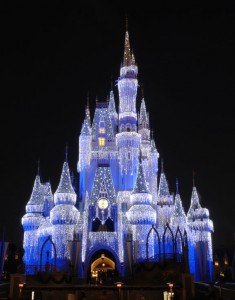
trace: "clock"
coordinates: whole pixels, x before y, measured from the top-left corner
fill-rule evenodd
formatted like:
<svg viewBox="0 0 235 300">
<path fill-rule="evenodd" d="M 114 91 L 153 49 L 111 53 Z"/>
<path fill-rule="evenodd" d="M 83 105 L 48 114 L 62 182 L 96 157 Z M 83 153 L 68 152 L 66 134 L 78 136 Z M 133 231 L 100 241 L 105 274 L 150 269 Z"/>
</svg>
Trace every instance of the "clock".
<svg viewBox="0 0 235 300">
<path fill-rule="evenodd" d="M 98 200 L 98 207 L 101 209 L 106 209 L 108 206 L 108 200 L 104 198 L 102 198 Z"/>
</svg>

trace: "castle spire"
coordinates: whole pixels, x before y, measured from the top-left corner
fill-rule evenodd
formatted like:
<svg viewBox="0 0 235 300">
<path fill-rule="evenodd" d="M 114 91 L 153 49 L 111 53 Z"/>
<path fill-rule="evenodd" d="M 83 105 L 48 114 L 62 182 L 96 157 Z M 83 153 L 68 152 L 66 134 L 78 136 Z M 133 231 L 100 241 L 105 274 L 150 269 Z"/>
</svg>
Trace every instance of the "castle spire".
<svg viewBox="0 0 235 300">
<path fill-rule="evenodd" d="M 140 161 L 139 165 L 137 177 L 135 185 L 133 192 L 134 193 L 148 193 L 148 189 L 147 187 L 145 178 L 144 173 L 143 167 L 141 162 Z"/>
<path fill-rule="evenodd" d="M 127 17 L 126 19 L 126 32 L 125 36 L 124 53 L 123 66 L 126 67 L 124 66 L 128 67 L 127 66 L 135 65 L 135 60 L 134 55 L 131 51 L 130 46 L 129 35 L 128 30 L 128 26 Z"/>
<path fill-rule="evenodd" d="M 143 97 L 142 99 L 140 108 L 140 112 L 139 125 L 140 123 L 143 127 L 144 128 L 149 128 L 149 120 L 148 115 L 146 109 L 145 101 Z"/>
<path fill-rule="evenodd" d="M 181 229 L 185 228 L 186 224 L 186 215 L 184 209 L 182 205 L 181 197 L 180 197 L 178 185 L 179 185 L 178 180 L 176 177 L 176 191 L 174 208 L 173 209 L 173 213 L 171 219 L 171 224 L 175 226 L 176 228 L 178 225 Z"/>
<path fill-rule="evenodd" d="M 164 197 L 168 197 L 170 196 L 168 184 L 166 178 L 163 167 L 163 158 L 161 161 L 161 172 L 159 185 L 158 192 L 158 197 L 160 198 Z"/>
<path fill-rule="evenodd" d="M 66 193 L 76 194 L 75 193 L 75 192 L 72 185 L 71 180 L 69 168 L 68 163 L 66 160 L 63 165 L 62 173 L 61 176 L 59 185 L 56 191 L 56 194 L 61 193 L 65 194 Z"/>
<path fill-rule="evenodd" d="M 88 136 L 91 134 L 91 122 L 90 118 L 89 101 L 89 97 L 87 100 L 87 105 L 85 111 L 85 117 L 84 122 L 82 126 L 81 135 Z"/>
<path fill-rule="evenodd" d="M 35 179 L 33 188 L 30 199 L 28 203 L 29 204 L 38 204 L 42 202 L 41 191 L 41 187 L 40 176 L 38 175 L 37 174 Z"/>
<path fill-rule="evenodd" d="M 191 198 L 191 202 L 190 206 L 189 211 L 191 210 L 195 210 L 201 208 L 199 197 L 197 190 L 194 184 L 192 191 Z"/>
</svg>

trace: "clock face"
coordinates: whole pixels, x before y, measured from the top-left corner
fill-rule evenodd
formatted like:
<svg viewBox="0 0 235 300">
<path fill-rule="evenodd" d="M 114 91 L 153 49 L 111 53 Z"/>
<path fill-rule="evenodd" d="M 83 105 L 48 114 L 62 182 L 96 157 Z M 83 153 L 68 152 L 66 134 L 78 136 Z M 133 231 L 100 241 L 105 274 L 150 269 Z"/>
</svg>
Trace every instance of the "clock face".
<svg viewBox="0 0 235 300">
<path fill-rule="evenodd" d="M 101 209 L 106 209 L 108 206 L 108 200 L 106 199 L 102 198 L 100 199 L 99 199 L 98 203 L 98 207 Z"/>
</svg>

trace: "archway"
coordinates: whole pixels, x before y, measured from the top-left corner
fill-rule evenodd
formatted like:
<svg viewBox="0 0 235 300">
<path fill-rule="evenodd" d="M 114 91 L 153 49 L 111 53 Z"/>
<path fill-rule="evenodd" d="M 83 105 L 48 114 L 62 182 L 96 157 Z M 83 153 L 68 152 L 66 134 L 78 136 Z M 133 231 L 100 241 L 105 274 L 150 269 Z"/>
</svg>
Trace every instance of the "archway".
<svg viewBox="0 0 235 300">
<path fill-rule="evenodd" d="M 42 245 L 40 253 L 40 272 L 42 271 L 42 267 L 43 255 L 43 251 L 46 245 L 46 244 L 51 243 L 52 246 L 54 251 L 54 257 L 53 270 L 57 269 L 56 268 L 56 259 L 57 255 L 56 253 L 56 249 L 55 245 L 50 236 L 48 236 L 48 237 L 44 242 Z M 49 264 L 49 251 L 46 251 L 47 258 L 46 263 L 46 265 Z"/>
<path fill-rule="evenodd" d="M 90 282 L 93 283 L 99 284 L 103 284 L 113 280 L 118 274 L 115 257 L 114 256 L 111 252 L 105 249 L 100 249 L 93 254 L 90 260 L 90 266 L 88 269 L 88 275 L 87 273 Z"/>
</svg>

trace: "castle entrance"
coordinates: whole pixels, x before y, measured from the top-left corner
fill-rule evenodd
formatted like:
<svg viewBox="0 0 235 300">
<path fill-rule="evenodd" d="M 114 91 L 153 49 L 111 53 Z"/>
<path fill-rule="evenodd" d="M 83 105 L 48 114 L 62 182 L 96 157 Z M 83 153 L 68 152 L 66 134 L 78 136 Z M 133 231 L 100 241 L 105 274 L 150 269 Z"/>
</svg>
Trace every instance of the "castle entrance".
<svg viewBox="0 0 235 300">
<path fill-rule="evenodd" d="M 88 271 L 89 272 L 88 276 L 90 277 L 92 283 L 99 284 L 103 284 L 107 283 L 115 278 L 117 274 L 116 263 L 114 256 L 108 251 L 103 249 L 104 250 L 100 250 L 93 254 L 90 261 L 90 267 Z"/>
</svg>

